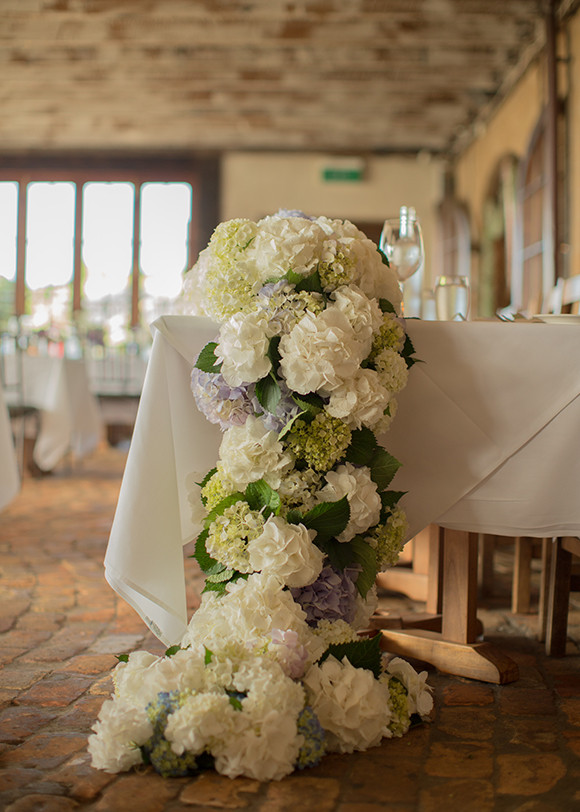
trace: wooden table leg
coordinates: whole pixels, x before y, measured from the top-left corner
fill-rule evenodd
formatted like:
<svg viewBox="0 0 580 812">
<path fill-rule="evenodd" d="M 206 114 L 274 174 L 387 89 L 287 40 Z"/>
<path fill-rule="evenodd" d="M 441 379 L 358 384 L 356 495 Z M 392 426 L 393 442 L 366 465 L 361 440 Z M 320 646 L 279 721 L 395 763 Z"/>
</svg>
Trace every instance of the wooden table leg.
<svg viewBox="0 0 580 812">
<path fill-rule="evenodd" d="M 423 629 L 402 628 L 396 629 L 382 629 L 382 646 L 385 651 L 431 663 L 441 671 L 483 681 L 502 684 L 514 681 L 519 677 L 518 667 L 514 662 L 490 643 L 476 642 L 479 629 L 476 616 L 478 535 L 460 531 L 444 530 L 442 629 L 440 633 Z"/>
</svg>

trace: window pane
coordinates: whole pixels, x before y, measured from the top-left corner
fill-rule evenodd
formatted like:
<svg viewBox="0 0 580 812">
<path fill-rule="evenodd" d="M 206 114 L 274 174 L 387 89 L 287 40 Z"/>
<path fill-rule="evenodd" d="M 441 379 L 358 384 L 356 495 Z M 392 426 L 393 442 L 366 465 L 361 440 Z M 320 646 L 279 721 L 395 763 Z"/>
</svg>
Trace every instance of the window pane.
<svg viewBox="0 0 580 812">
<path fill-rule="evenodd" d="M 131 275 L 133 260 L 134 199 L 135 191 L 133 183 L 107 182 L 91 182 L 84 185 L 83 198 L 82 256 L 84 270 L 84 304 L 88 326 L 102 329 L 105 343 L 118 344 L 127 341 L 131 312 Z"/>
<path fill-rule="evenodd" d="M 8 280 L 15 280 L 16 274 L 17 219 L 18 199 L 18 184 L 14 182 L 0 182 L 0 276 Z"/>
<path fill-rule="evenodd" d="M 131 274 L 133 251 L 134 185 L 127 183 L 86 183 L 83 190 L 82 258 L 85 268 L 84 294 L 90 300 L 95 301 L 121 293 L 126 290 Z"/>
<path fill-rule="evenodd" d="M 143 317 L 148 323 L 163 312 L 168 312 L 171 303 L 181 292 L 183 272 L 186 268 L 188 260 L 189 226 L 191 218 L 192 194 L 191 186 L 186 183 L 148 183 L 143 185 L 141 195 L 141 230 L 140 267 L 144 277 L 143 293 L 141 302 Z"/>
<path fill-rule="evenodd" d="M 74 262 L 75 202 L 76 191 L 75 184 L 68 182 L 34 182 L 27 185 L 26 251 L 25 258 L 25 282 L 29 292 L 30 312 L 29 329 L 48 329 L 57 337 L 64 332 L 69 319 L 72 296 L 72 282 Z"/>
<path fill-rule="evenodd" d="M 14 314 L 15 296 L 17 233 L 18 187 L 17 182 L 0 182 L 0 328 L 5 329 L 11 316 Z"/>
<path fill-rule="evenodd" d="M 42 182 L 29 183 L 27 190 L 27 212 L 26 261 L 25 274 L 27 287 L 33 290 L 66 284 L 72 281 L 74 257 L 74 231 L 75 185 L 69 182 L 46 183 Z"/>
</svg>

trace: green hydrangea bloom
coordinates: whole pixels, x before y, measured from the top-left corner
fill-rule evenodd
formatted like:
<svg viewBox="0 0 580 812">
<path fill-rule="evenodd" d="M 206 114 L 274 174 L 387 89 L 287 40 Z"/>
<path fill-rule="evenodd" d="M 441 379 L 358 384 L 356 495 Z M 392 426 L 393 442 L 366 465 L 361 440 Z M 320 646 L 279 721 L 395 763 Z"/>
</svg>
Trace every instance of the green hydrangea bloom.
<svg viewBox="0 0 580 812">
<path fill-rule="evenodd" d="M 247 548 L 248 542 L 257 537 L 263 532 L 264 518 L 260 512 L 251 510 L 245 501 L 239 501 L 230 506 L 210 524 L 206 545 L 207 552 L 214 558 L 228 568 L 243 573 L 252 573 Z"/>
<path fill-rule="evenodd" d="M 410 719 L 408 707 L 408 694 L 407 690 L 401 681 L 395 677 L 391 677 L 388 683 L 390 698 L 390 705 L 392 713 L 391 721 L 388 726 L 393 735 L 399 737 L 403 735 L 408 731 L 410 724 Z"/>
<path fill-rule="evenodd" d="M 391 349 L 400 353 L 404 347 L 405 339 L 405 332 L 394 313 L 383 313 L 383 322 L 377 333 L 373 336 L 373 343 L 369 359 L 372 363 L 384 349 Z"/>
<path fill-rule="evenodd" d="M 224 498 L 233 492 L 232 487 L 225 483 L 219 470 L 217 470 L 201 489 L 202 500 L 208 513 Z"/>
<path fill-rule="evenodd" d="M 318 266 L 318 271 L 323 289 L 327 291 L 332 291 L 343 285 L 349 284 L 352 280 L 354 275 L 355 263 L 352 259 L 341 251 L 338 251 L 331 262 L 321 261 Z"/>
<path fill-rule="evenodd" d="M 142 749 L 145 760 L 150 762 L 156 771 L 163 777 L 183 777 L 197 772 L 197 762 L 195 756 L 191 753 L 186 752 L 178 756 L 171 748 L 170 742 L 165 739 L 164 733 L 168 716 L 183 705 L 188 696 L 187 692 L 172 691 L 170 692 L 160 692 L 155 700 L 148 704 L 146 710 L 147 715 L 153 726 L 153 736 L 143 745 Z"/>
<path fill-rule="evenodd" d="M 295 421 L 293 428 L 286 439 L 287 446 L 296 456 L 312 468 L 318 471 L 328 471 L 342 458 L 351 441 L 352 432 L 350 428 L 341 420 L 332 416 L 325 411 L 320 411 L 310 423 L 300 419 Z"/>
<path fill-rule="evenodd" d="M 394 566 L 397 562 L 405 541 L 408 528 L 406 513 L 400 507 L 394 507 L 385 523 L 377 525 L 371 532 L 367 540 L 376 551 L 378 567 L 382 569 Z"/>
</svg>

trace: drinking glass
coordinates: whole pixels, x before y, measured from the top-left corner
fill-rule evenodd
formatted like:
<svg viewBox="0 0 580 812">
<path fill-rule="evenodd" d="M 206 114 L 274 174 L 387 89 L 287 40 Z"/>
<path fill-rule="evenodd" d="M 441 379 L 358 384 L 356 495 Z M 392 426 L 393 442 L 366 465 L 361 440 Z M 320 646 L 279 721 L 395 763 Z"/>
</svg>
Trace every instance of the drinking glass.
<svg viewBox="0 0 580 812">
<path fill-rule="evenodd" d="M 453 320 L 465 321 L 468 317 L 470 308 L 470 285 L 468 277 L 444 275 L 437 277 L 434 290 L 435 306 L 437 319 L 446 321 Z"/>
<path fill-rule="evenodd" d="M 414 208 L 401 205 L 399 217 L 385 219 L 379 242 L 380 248 L 386 256 L 399 281 L 402 292 L 403 282 L 420 269 L 424 261 L 424 248 L 421 228 Z"/>
</svg>

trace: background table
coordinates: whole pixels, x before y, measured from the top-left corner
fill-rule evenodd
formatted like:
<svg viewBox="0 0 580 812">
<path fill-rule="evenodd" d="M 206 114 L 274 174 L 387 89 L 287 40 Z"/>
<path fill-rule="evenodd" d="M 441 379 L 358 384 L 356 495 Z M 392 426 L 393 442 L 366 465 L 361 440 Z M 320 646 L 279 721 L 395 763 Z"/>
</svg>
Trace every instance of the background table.
<svg viewBox="0 0 580 812">
<path fill-rule="evenodd" d="M 11 426 L 2 388 L 0 385 L 0 510 L 7 506 L 17 494 L 20 488 L 20 480 Z"/>
<path fill-rule="evenodd" d="M 23 356 L 24 402 L 41 410 L 41 427 L 34 447 L 33 458 L 40 469 L 47 471 L 52 470 L 69 451 L 77 458 L 81 458 L 95 449 L 102 436 L 103 424 L 96 399 L 90 390 L 84 361 L 59 357 L 25 355 Z M 6 357 L 7 376 L 10 376 L 10 357 Z"/>
<path fill-rule="evenodd" d="M 444 582 L 448 621 L 438 638 L 434 632 L 405 630 L 393 635 L 393 647 L 410 641 L 409 656 L 430 656 L 439 667 L 449 671 L 447 653 L 456 661 L 459 653 L 470 661 L 465 674 L 493 681 L 507 681 L 516 674 L 507 663 L 475 668 L 481 659 L 489 663 L 490 648 L 485 653 L 473 643 L 476 632 L 473 575 L 474 532 L 538 536 L 580 533 L 580 456 L 577 452 L 580 429 L 580 331 L 577 327 L 530 323 L 445 323 L 408 320 L 407 327 L 421 361 L 412 368 L 408 385 L 399 397 L 399 411 L 390 431 L 381 440 L 403 464 L 392 486 L 409 492 L 402 500 L 410 520 L 409 538 L 432 523 L 448 528 L 448 576 Z M 187 624 L 182 547 L 200 531 L 192 521 L 187 497 L 188 481 L 194 481 L 215 465 L 221 433 L 197 411 L 188 385 L 192 364 L 202 346 L 216 337 L 217 327 L 206 320 L 173 316 L 159 319 L 132 442 L 105 561 L 107 579 L 166 644 L 178 642 Z"/>
</svg>

